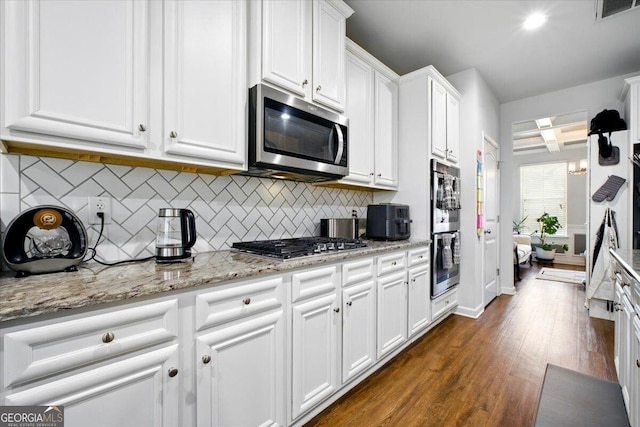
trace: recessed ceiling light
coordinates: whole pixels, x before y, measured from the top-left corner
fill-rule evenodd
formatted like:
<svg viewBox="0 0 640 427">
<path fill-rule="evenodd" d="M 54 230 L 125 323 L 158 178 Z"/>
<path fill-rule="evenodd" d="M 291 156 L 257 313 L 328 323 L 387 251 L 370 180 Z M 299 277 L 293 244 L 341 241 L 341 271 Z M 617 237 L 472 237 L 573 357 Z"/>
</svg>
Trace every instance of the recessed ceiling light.
<svg viewBox="0 0 640 427">
<path fill-rule="evenodd" d="M 532 30 L 541 27 L 547 20 L 547 16 L 539 12 L 536 12 L 529 15 L 525 20 L 523 24 L 523 28 L 527 30 Z"/>
</svg>

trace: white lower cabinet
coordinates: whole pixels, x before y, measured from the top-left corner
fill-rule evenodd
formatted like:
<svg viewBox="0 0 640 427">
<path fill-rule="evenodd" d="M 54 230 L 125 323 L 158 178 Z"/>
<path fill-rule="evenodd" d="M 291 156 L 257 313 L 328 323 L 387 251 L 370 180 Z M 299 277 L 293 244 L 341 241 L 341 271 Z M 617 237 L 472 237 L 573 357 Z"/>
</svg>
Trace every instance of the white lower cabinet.
<svg viewBox="0 0 640 427">
<path fill-rule="evenodd" d="M 238 323 L 198 337 L 196 342 L 197 426 L 266 426 L 285 425 L 284 402 L 284 313 L 282 309 L 275 312 Z"/>
<path fill-rule="evenodd" d="M 377 288 L 378 298 L 377 345 L 377 357 L 381 358 L 405 342 L 407 338 L 407 328 L 406 279 L 406 273 L 403 271 L 398 273 L 393 273 L 378 279 Z"/>
<path fill-rule="evenodd" d="M 2 370 L 3 386 L 0 402 L 4 405 L 41 405 L 64 406 L 65 426 L 158 426 L 179 425 L 179 400 L 180 368 L 178 337 L 178 300 L 171 299 L 155 303 L 138 304 L 134 307 L 111 309 L 67 317 L 59 321 L 43 321 L 24 327 L 7 328 L 2 331 Z"/>
<path fill-rule="evenodd" d="M 449 312 L 458 305 L 457 296 L 457 289 L 453 287 L 453 289 L 431 301 L 432 319 L 437 319 L 445 314 Z"/>
<path fill-rule="evenodd" d="M 640 317 L 636 314 L 633 319 L 633 326 L 631 350 L 630 378 L 631 388 L 631 394 L 629 400 L 633 406 L 629 412 L 631 424 L 633 426 L 640 426 Z"/>
<path fill-rule="evenodd" d="M 409 337 L 413 337 L 420 331 L 426 327 L 431 321 L 431 310 L 429 265 L 427 264 L 408 269 L 408 333 Z"/>
<path fill-rule="evenodd" d="M 291 311 L 292 315 L 291 360 L 292 383 L 291 398 L 291 418 L 295 419 L 334 393 L 340 385 L 340 365 L 339 352 L 341 317 L 340 312 L 338 275 L 335 266 L 296 273 L 292 274 L 292 287 L 294 300 Z"/>
<path fill-rule="evenodd" d="M 195 337 L 196 417 L 198 426 L 272 426 L 286 424 L 285 407 L 285 302 L 283 276 L 279 276 L 266 279 L 250 281 L 221 287 L 211 292 L 198 294 L 195 299 Z"/>
<path fill-rule="evenodd" d="M 343 264 L 343 283 L 342 298 L 343 306 L 342 329 L 342 378 L 343 384 L 364 371 L 375 363 L 376 359 L 376 291 L 373 273 L 373 258 L 364 260 Z"/>
</svg>

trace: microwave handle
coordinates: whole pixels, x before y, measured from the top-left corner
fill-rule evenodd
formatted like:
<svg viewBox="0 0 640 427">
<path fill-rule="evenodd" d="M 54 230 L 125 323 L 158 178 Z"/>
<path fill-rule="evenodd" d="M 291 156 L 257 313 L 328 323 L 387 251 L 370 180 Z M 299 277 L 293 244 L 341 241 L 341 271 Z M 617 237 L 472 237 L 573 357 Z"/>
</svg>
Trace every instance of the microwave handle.
<svg viewBox="0 0 640 427">
<path fill-rule="evenodd" d="M 336 123 L 337 124 L 334 124 L 338 140 L 338 149 L 334 164 L 339 164 L 341 160 L 343 154 L 344 146 L 344 138 L 340 125 Z"/>
</svg>

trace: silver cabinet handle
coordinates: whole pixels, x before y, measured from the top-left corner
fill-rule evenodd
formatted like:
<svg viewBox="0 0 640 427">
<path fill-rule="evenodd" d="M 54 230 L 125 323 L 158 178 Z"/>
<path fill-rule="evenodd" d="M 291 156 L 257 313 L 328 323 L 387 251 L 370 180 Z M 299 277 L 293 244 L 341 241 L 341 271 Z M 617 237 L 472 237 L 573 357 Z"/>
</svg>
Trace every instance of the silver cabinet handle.
<svg viewBox="0 0 640 427">
<path fill-rule="evenodd" d="M 423 256 L 421 255 L 417 257 L 420 259 L 423 259 Z"/>
<path fill-rule="evenodd" d="M 178 135 L 177 134 L 175 131 L 171 131 L 169 136 L 171 136 L 169 137 L 173 139 L 177 138 Z"/>
<path fill-rule="evenodd" d="M 178 373 L 178 369 L 171 367 L 168 372 L 169 377 L 175 377 Z"/>
<path fill-rule="evenodd" d="M 393 266 L 394 266 L 398 263 L 395 261 L 394 261 L 390 264 Z"/>
<path fill-rule="evenodd" d="M 637 367 L 640 368 L 640 359 L 637 359 L 636 362 Z"/>
<path fill-rule="evenodd" d="M 206 355 L 202 357 L 202 362 L 205 364 L 207 364 L 211 362 L 211 357 L 210 355 Z"/>
<path fill-rule="evenodd" d="M 374 176 L 374 172 L 372 172 L 368 175 L 373 176 Z"/>
<path fill-rule="evenodd" d="M 381 173 L 379 173 L 378 172 L 377 177 L 381 177 Z"/>
<path fill-rule="evenodd" d="M 485 232 L 483 233 L 487 234 L 491 234 L 491 230 L 489 229 L 487 229 L 483 231 Z"/>
<path fill-rule="evenodd" d="M 322 88 L 320 84 L 318 87 L 317 85 L 316 92 L 317 93 L 319 93 L 320 92 Z"/>
<path fill-rule="evenodd" d="M 335 309 L 334 307 L 334 312 L 339 313 L 340 312 L 340 308 L 336 307 Z"/>
<path fill-rule="evenodd" d="M 306 78 L 302 83 L 301 85 L 304 89 L 307 86 L 308 82 L 308 81 Z"/>
<path fill-rule="evenodd" d="M 114 333 L 110 332 L 106 332 L 102 337 L 103 344 L 104 343 L 108 343 L 112 342 L 115 338 L 115 337 Z"/>
<path fill-rule="evenodd" d="M 349 301 L 345 304 L 348 306 L 352 306 L 352 301 Z"/>
<path fill-rule="evenodd" d="M 140 123 L 138 128 L 140 132 L 144 132 L 146 131 L 146 127 L 142 124 L 141 125 Z"/>
<path fill-rule="evenodd" d="M 244 298 L 242 302 L 246 305 L 249 305 L 251 301 L 251 299 L 247 297 L 248 298 Z"/>
</svg>

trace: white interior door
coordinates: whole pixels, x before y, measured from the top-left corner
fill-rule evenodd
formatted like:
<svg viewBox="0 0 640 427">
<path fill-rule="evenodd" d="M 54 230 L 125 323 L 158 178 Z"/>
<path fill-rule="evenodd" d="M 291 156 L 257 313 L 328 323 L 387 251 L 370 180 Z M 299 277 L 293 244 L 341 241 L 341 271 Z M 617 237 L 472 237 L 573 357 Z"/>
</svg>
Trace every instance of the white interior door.
<svg viewBox="0 0 640 427">
<path fill-rule="evenodd" d="M 483 265 L 484 303 L 485 306 L 491 302 L 498 294 L 498 256 L 499 228 L 498 224 L 499 218 L 499 148 L 496 142 L 484 135 L 483 147 L 484 153 L 484 175 L 483 180 L 484 188 L 483 197 L 484 215 L 483 256 L 484 260 Z"/>
</svg>

